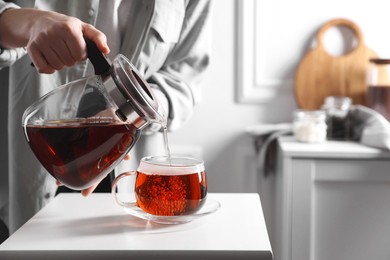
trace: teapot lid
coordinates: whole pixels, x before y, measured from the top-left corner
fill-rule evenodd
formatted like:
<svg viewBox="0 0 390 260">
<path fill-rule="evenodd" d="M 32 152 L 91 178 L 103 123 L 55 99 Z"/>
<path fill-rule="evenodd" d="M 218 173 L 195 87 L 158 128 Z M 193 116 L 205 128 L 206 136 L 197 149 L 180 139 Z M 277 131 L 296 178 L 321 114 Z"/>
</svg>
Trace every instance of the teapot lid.
<svg viewBox="0 0 390 260">
<path fill-rule="evenodd" d="M 140 74 L 133 64 L 123 55 L 119 54 L 114 60 L 111 69 L 111 75 L 116 85 L 126 100 L 126 103 L 139 113 L 142 117 L 148 121 L 154 122 L 163 123 L 163 116 L 159 110 L 159 105 L 156 97 L 152 91 L 150 86 Z M 119 109 L 127 110 L 121 105 Z M 125 115 L 126 115 L 126 111 L 122 111 Z"/>
<path fill-rule="evenodd" d="M 156 122 L 161 124 L 165 124 L 165 119 L 157 100 L 149 85 L 143 78 L 132 63 L 124 56 L 120 54 L 116 56 L 112 63 L 105 55 L 100 52 L 96 45 L 92 40 L 85 38 L 85 40 L 87 47 L 87 54 L 89 59 L 94 66 L 95 74 L 101 76 L 103 83 L 109 92 L 118 107 L 118 111 L 126 121 L 130 117 L 132 121 L 138 121 L 140 115 L 145 122 Z M 135 110 L 138 115 L 133 115 Z M 115 84 L 110 84 L 112 80 Z"/>
</svg>

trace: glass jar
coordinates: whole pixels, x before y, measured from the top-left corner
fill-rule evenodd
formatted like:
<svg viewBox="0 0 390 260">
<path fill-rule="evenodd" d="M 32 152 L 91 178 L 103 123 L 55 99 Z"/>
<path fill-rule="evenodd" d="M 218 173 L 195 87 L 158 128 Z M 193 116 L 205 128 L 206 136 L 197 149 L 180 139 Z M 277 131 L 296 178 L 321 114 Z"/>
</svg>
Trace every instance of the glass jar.
<svg viewBox="0 0 390 260">
<path fill-rule="evenodd" d="M 367 71 L 366 79 L 367 87 L 367 106 L 378 112 L 384 116 L 388 120 L 390 120 L 390 64 L 390 59 L 385 59 L 373 58 L 369 60 L 370 62 Z"/>
<path fill-rule="evenodd" d="M 297 140 L 301 142 L 312 143 L 320 143 L 326 141 L 327 131 L 327 126 L 325 121 L 326 115 L 324 111 L 320 110 L 295 110 L 293 114 L 293 129 L 294 135 Z"/>
<path fill-rule="evenodd" d="M 324 103 L 321 108 L 326 112 L 326 123 L 328 127 L 327 130 L 327 138 L 331 140 L 346 140 L 350 139 L 350 121 L 348 115 L 350 108 L 352 104 L 352 99 L 348 97 L 340 96 L 330 96 L 325 98 Z"/>
</svg>

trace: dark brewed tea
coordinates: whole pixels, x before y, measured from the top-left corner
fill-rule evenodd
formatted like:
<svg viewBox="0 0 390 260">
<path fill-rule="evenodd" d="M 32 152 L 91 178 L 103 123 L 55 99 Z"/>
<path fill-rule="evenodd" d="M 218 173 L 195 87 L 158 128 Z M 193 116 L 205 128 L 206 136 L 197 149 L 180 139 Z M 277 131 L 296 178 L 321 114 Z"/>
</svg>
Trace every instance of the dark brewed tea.
<svg viewBox="0 0 390 260">
<path fill-rule="evenodd" d="M 206 173 L 203 171 L 198 173 L 169 175 L 163 174 L 146 174 L 138 171 L 135 186 L 135 192 L 137 199 L 137 203 L 140 208 L 149 214 L 167 216 L 187 215 L 195 212 L 203 206 L 207 192 Z"/>
<path fill-rule="evenodd" d="M 390 86 L 386 85 L 377 85 L 373 86 L 368 86 L 368 106 L 381 114 L 388 120 L 390 120 Z"/>
<path fill-rule="evenodd" d="M 75 120 L 48 122 L 41 125 L 26 125 L 26 132 L 29 144 L 32 150 L 38 159 L 51 175 L 67 187 L 77 190 L 88 188 L 98 181 L 102 180 L 114 167 L 116 162 L 124 157 L 134 144 L 138 135 L 138 131 L 130 125 L 126 124 L 107 123 L 95 121 L 87 121 L 84 119 L 79 122 Z"/>
</svg>

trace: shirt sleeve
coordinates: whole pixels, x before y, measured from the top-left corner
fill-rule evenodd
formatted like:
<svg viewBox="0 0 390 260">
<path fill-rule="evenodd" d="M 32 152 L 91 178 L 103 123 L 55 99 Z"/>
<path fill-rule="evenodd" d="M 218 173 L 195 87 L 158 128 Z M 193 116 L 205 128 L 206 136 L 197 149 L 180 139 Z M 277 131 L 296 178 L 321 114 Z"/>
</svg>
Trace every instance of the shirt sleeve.
<svg viewBox="0 0 390 260">
<path fill-rule="evenodd" d="M 13 8 L 20 8 L 20 7 L 13 3 L 7 2 L 2 1 L 0 0 L 0 14 L 3 13 L 6 9 Z"/>
<path fill-rule="evenodd" d="M 25 48 L 18 48 L 10 49 L 4 48 L 0 46 L 0 69 L 11 65 L 17 60 L 24 56 L 27 52 Z M 13 3 L 6 2 L 2 1 L 0 1 L 0 15 L 6 10 L 10 8 L 20 8 L 20 7 Z"/>
<path fill-rule="evenodd" d="M 210 16 L 210 1 L 205 1 L 189 1 L 186 7 L 185 14 L 179 36 L 176 43 L 168 55 L 162 67 L 158 70 L 150 75 L 147 81 L 158 87 L 158 90 L 164 95 L 161 98 L 162 102 L 166 107 L 168 127 L 170 131 L 176 130 L 189 120 L 193 112 L 195 105 L 199 103 L 201 95 L 201 82 L 204 76 L 209 63 L 210 53 L 210 42 L 211 36 L 209 24 Z"/>
</svg>

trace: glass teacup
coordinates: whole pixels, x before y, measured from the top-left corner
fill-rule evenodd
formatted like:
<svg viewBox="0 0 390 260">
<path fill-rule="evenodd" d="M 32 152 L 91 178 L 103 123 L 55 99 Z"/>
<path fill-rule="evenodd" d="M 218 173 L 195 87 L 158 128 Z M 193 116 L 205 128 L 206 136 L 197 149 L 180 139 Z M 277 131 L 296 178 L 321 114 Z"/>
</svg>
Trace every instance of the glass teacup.
<svg viewBox="0 0 390 260">
<path fill-rule="evenodd" d="M 114 181 L 112 187 L 112 193 L 117 204 L 126 208 L 129 208 L 137 206 L 147 213 L 156 216 L 175 216 L 190 215 L 195 213 L 205 204 L 207 193 L 207 186 L 206 173 L 203 161 L 197 159 L 181 156 L 151 156 L 142 158 L 136 171 L 121 173 Z M 130 176 L 135 176 L 134 194 L 135 196 L 135 201 L 126 202 L 119 199 L 117 191 L 117 185 L 122 179 Z"/>
</svg>

